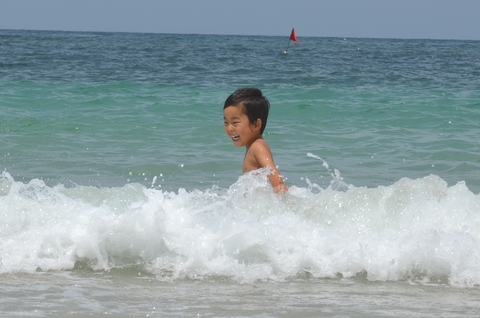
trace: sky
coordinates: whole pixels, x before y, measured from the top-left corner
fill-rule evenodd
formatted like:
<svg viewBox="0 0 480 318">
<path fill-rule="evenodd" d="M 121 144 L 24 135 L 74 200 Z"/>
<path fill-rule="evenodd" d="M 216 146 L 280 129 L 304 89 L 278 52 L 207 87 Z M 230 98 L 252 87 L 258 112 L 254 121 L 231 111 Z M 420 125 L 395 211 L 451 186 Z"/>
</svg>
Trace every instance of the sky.
<svg viewBox="0 0 480 318">
<path fill-rule="evenodd" d="M 248 35 L 288 36 L 294 26 L 299 39 L 303 36 L 326 37 L 392 38 L 413 39 L 447 39 L 480 40 L 480 0 L 0 0 L 0 29 L 82 31 L 161 33 L 200 34 Z"/>
</svg>

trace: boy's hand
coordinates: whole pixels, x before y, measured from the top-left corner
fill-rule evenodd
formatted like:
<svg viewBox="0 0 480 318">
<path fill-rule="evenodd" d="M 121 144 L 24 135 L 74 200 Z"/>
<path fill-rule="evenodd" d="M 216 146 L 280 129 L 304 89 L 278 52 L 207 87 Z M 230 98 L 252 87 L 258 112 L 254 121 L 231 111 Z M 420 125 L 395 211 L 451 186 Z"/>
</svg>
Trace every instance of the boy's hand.
<svg viewBox="0 0 480 318">
<path fill-rule="evenodd" d="M 289 187 L 282 183 L 274 187 L 274 192 L 277 193 L 282 193 L 286 191 L 288 191 Z"/>
</svg>

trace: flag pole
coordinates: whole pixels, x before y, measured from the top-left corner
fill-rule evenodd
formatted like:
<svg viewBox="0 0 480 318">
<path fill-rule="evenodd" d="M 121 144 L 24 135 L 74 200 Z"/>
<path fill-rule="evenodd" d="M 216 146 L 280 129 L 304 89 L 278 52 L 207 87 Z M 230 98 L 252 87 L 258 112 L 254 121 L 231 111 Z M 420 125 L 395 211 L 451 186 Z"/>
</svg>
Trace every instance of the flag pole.
<svg viewBox="0 0 480 318">
<path fill-rule="evenodd" d="M 284 54 L 288 54 L 288 49 L 290 41 L 290 40 L 289 38 L 287 46 L 284 52 Z"/>
</svg>

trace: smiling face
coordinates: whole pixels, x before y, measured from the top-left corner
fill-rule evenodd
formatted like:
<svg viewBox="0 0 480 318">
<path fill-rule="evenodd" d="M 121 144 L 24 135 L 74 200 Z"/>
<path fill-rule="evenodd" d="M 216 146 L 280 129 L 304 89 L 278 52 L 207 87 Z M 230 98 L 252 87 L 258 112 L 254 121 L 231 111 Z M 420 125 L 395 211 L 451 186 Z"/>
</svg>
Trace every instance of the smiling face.
<svg viewBox="0 0 480 318">
<path fill-rule="evenodd" d="M 229 106 L 224 109 L 224 128 L 226 133 L 232 140 L 235 146 L 239 147 L 246 146 L 247 148 L 257 139 L 261 136 L 260 130 L 261 124 L 261 120 L 259 119 L 254 123 L 250 123 L 248 116 L 243 112 L 243 108 L 242 104 L 237 106 Z"/>
</svg>

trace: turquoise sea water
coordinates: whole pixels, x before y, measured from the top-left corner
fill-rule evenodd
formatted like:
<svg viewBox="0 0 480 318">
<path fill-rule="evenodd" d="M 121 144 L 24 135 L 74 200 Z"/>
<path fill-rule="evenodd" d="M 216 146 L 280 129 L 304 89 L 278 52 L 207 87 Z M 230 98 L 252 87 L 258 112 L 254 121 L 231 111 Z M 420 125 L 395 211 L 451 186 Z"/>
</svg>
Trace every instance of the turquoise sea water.
<svg viewBox="0 0 480 318">
<path fill-rule="evenodd" d="M 267 305 L 237 315 L 280 316 L 274 304 L 278 299 L 291 302 L 295 294 L 308 299 L 302 306 L 285 308 L 284 317 L 307 312 L 344 316 L 353 314 L 341 305 L 341 298 L 365 293 L 359 317 L 383 316 L 374 309 L 382 290 L 392 287 L 400 304 L 388 303 L 392 316 L 405 316 L 410 297 L 427 297 L 415 310 L 430 318 L 440 313 L 424 290 L 445 298 L 461 291 L 468 304 L 458 314 L 476 313 L 480 273 L 480 133 L 480 41 L 463 41 L 321 38 L 299 38 L 300 45 L 291 44 L 286 55 L 287 37 L 57 32 L 0 30 L 0 232 L 0 272 L 12 298 L 4 298 L 4 314 L 17 312 L 16 300 L 33 280 L 50 292 L 56 285 L 69 301 L 79 291 L 64 282 L 72 279 L 94 294 L 85 298 L 85 306 L 71 312 L 119 312 L 166 313 L 174 310 L 158 299 L 155 312 L 139 299 L 128 303 L 97 286 L 120 279 L 122 298 L 146 283 L 155 291 L 165 282 L 181 291 L 188 306 L 203 287 L 212 295 L 193 306 L 190 312 L 214 316 L 233 315 L 242 297 L 217 299 L 225 310 L 201 311 L 205 304 L 212 304 L 216 288 L 229 294 L 232 289 L 260 288 Z M 235 148 L 223 131 L 222 109 L 225 98 L 239 87 L 260 87 L 272 105 L 265 136 L 291 191 L 281 197 L 273 194 L 263 171 L 240 175 L 244 149 Z M 26 312 L 39 316 L 66 312 L 67 305 L 42 306 L 26 296 Z M 332 293 L 320 303 L 313 296 L 324 288 Z M 109 298 L 109 305 L 93 305 L 96 296 Z M 291 289 L 278 293 L 278 284 L 291 284 Z"/>
<path fill-rule="evenodd" d="M 416 178 L 435 173 L 451 185 L 463 180 L 475 194 L 480 190 L 478 153 L 480 149 L 478 133 L 480 72 L 478 42 L 468 41 L 394 40 L 324 38 L 304 38 L 301 45 L 291 47 L 288 55 L 283 54 L 285 39 L 273 37 L 82 33 L 3 31 L 1 38 L 1 96 L 2 168 L 21 180 L 41 179 L 81 184 L 122 185 L 128 180 L 142 182 L 162 173 L 169 179 L 162 185 L 172 190 L 182 187 L 191 189 L 215 182 L 227 186 L 234 182 L 238 173 L 243 150 L 232 148 L 223 134 L 221 106 L 226 97 L 238 87 L 253 86 L 260 87 L 272 102 L 272 110 L 266 134 L 282 171 L 292 184 L 301 184 L 300 177 L 315 179 L 329 174 L 319 164 L 305 155 L 309 152 L 318 155 L 341 172 L 347 183 L 362 186 L 388 185 L 404 177 Z"/>
</svg>

